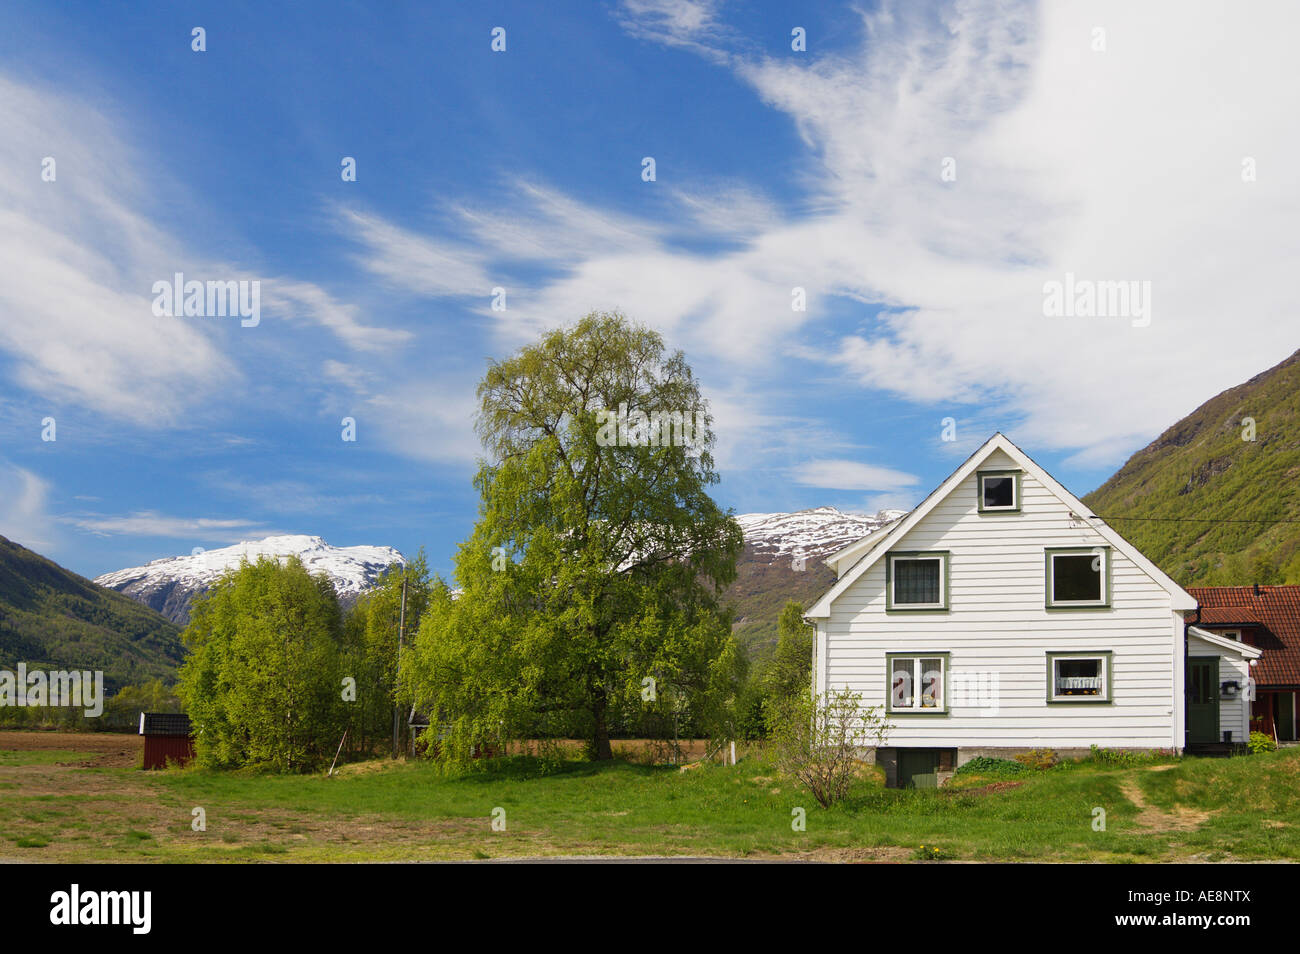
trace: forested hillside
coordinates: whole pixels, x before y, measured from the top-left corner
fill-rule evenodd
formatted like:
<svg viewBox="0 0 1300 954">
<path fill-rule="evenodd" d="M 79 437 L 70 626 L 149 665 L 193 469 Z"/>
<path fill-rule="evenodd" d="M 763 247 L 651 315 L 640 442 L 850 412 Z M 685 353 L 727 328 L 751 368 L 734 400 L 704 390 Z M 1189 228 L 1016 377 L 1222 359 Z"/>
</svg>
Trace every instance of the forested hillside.
<svg viewBox="0 0 1300 954">
<path fill-rule="evenodd" d="M 1210 399 L 1135 455 L 1105 484 L 1082 499 L 1182 585 L 1242 585 L 1254 583 L 1300 583 L 1300 355 L 1299 351 L 1276 366 Z"/>
<path fill-rule="evenodd" d="M 12 670 L 20 660 L 30 668 L 103 670 L 108 691 L 158 678 L 173 681 L 182 656 L 179 628 L 149 608 L 67 570 L 0 535 L 0 668 Z"/>
</svg>

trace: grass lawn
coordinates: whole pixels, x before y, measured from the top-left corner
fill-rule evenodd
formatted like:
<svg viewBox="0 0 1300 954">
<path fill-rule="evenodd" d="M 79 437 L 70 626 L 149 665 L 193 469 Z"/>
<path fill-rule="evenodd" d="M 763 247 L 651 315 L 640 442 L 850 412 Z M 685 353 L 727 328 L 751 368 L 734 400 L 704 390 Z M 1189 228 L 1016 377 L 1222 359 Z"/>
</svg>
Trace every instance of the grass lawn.
<svg viewBox="0 0 1300 954">
<path fill-rule="evenodd" d="M 1189 759 L 1125 766 L 1079 763 L 1008 777 L 959 776 L 953 787 L 929 791 L 884 790 L 877 774 L 861 779 L 848 801 L 827 810 L 755 757 L 732 767 L 706 764 L 688 771 L 618 762 L 600 765 L 576 761 L 549 765 L 524 757 L 498 760 L 471 774 L 448 778 L 428 764 L 383 761 L 347 766 L 340 776 L 273 776 L 188 770 L 145 773 L 122 764 L 97 765 L 80 753 L 58 750 L 0 753 L 0 859 L 79 861 L 384 861 L 591 855 L 701 855 L 747 857 L 801 857 L 830 860 L 1095 861 L 1280 860 L 1300 857 L 1300 749 L 1225 760 Z M 207 831 L 192 831 L 195 807 L 204 809 Z M 806 831 L 791 828 L 798 807 L 806 812 Z M 505 831 L 492 830 L 495 809 L 504 810 Z M 1105 831 L 1094 831 L 1095 808 L 1105 810 Z"/>
</svg>

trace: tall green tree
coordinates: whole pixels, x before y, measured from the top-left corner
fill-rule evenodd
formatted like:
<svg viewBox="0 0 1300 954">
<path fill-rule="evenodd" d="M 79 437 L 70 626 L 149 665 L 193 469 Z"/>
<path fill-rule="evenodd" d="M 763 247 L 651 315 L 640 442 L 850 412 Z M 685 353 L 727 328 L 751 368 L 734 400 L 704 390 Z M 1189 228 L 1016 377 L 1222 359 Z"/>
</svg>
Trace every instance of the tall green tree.
<svg viewBox="0 0 1300 954">
<path fill-rule="evenodd" d="M 448 735 L 442 750 L 451 757 L 463 757 L 474 745 L 523 734 L 582 727 L 596 759 L 611 759 L 610 726 L 616 715 L 655 704 L 660 686 L 668 685 L 699 725 L 723 717 L 743 664 L 717 596 L 733 578 L 743 539 L 739 526 L 712 501 L 706 489 L 718 479 L 714 468 L 712 418 L 682 352 L 667 352 L 661 336 L 616 314 L 593 314 L 490 367 L 479 387 L 478 432 L 487 453 L 474 480 L 481 499 L 477 524 L 454 560 L 459 597 L 436 585 L 406 671 L 411 698 L 434 711 Z"/>
<path fill-rule="evenodd" d="M 775 731 L 779 716 L 788 709 L 786 703 L 793 699 L 807 697 L 811 691 L 813 634 L 813 627 L 803 621 L 803 606 L 795 601 L 787 601 L 778 618 L 778 641 L 774 648 L 756 662 L 738 699 L 737 716 L 741 736 L 750 739 L 766 738 Z"/>
<path fill-rule="evenodd" d="M 391 738 L 395 707 L 398 703 L 397 684 L 399 642 L 410 642 L 417 631 L 429 602 L 432 587 L 425 550 L 421 548 L 417 555 L 404 564 L 394 563 L 382 575 L 375 587 L 360 597 L 346 615 L 344 623 L 344 668 L 356 681 L 356 698 L 350 709 L 350 748 L 356 752 L 369 750 L 375 742 Z M 402 609 L 403 585 L 405 589 L 405 614 Z M 404 631 L 400 641 L 398 628 L 403 625 Z M 404 712 L 400 727 L 405 730 Z"/>
<path fill-rule="evenodd" d="M 803 606 L 797 602 L 788 600 L 778 619 L 778 641 L 770 661 L 763 674 L 769 696 L 778 699 L 789 698 L 797 694 L 811 691 L 811 675 L 813 640 L 813 627 L 803 620 Z"/>
<path fill-rule="evenodd" d="M 295 556 L 283 564 L 263 556 L 255 564 L 244 560 L 193 603 L 190 623 L 182 635 L 191 652 L 181 669 L 177 689 L 195 728 L 198 762 L 211 767 L 261 766 L 289 772 L 313 770 L 329 759 L 340 738 L 346 717 L 342 695 L 342 618 L 334 588 L 325 576 L 312 576 Z"/>
</svg>

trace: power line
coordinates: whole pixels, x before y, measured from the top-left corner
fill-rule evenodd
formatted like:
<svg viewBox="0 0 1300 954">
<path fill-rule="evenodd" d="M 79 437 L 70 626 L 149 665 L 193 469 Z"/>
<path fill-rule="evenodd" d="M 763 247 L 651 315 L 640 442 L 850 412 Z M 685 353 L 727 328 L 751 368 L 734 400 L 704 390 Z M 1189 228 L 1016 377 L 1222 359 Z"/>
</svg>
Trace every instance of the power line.
<svg viewBox="0 0 1300 954">
<path fill-rule="evenodd" d="M 1094 515 L 1091 519 L 1107 521 L 1118 520 L 1128 520 L 1158 522 L 1196 523 L 1232 523 L 1255 524 L 1300 523 L 1300 519 L 1275 518 L 1248 519 L 1236 518 L 1180 518 L 1158 517 L 1124 516 L 1100 516 Z"/>
</svg>

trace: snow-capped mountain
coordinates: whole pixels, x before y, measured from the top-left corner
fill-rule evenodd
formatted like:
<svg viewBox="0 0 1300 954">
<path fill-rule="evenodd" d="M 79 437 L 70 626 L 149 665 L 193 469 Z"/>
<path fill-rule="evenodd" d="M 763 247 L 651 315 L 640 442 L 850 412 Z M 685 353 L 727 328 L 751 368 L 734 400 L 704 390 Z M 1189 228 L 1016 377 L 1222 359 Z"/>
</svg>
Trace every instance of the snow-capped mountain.
<svg viewBox="0 0 1300 954">
<path fill-rule="evenodd" d="M 791 513 L 753 513 L 737 515 L 736 519 L 743 530 L 746 542 L 759 554 L 780 557 L 802 553 L 810 560 L 823 557 L 844 547 L 906 514 L 904 510 L 882 510 L 873 515 L 845 513 L 833 507 L 820 507 Z"/>
<path fill-rule="evenodd" d="M 808 608 L 834 582 L 836 574 L 822 562 L 827 556 L 903 516 L 907 511 L 883 510 L 871 515 L 842 512 L 833 507 L 819 507 L 791 513 L 748 513 L 735 517 L 744 532 L 746 546 L 736 565 L 737 577 L 723 595 L 723 602 L 733 608 L 733 632 L 743 648 L 755 659 L 776 644 L 778 615 L 789 600 Z"/>
<path fill-rule="evenodd" d="M 374 584 L 389 565 L 406 562 L 401 553 L 392 547 L 382 546 L 333 547 L 318 536 L 282 535 L 211 550 L 200 550 L 193 554 L 160 559 L 143 566 L 119 570 L 95 578 L 94 583 L 119 591 L 149 606 L 183 627 L 188 621 L 190 599 L 197 593 L 203 592 L 228 569 L 237 566 L 243 557 L 255 562 L 261 555 L 282 559 L 297 555 L 311 573 L 325 573 L 333 582 L 342 603 L 349 604 Z"/>
</svg>

